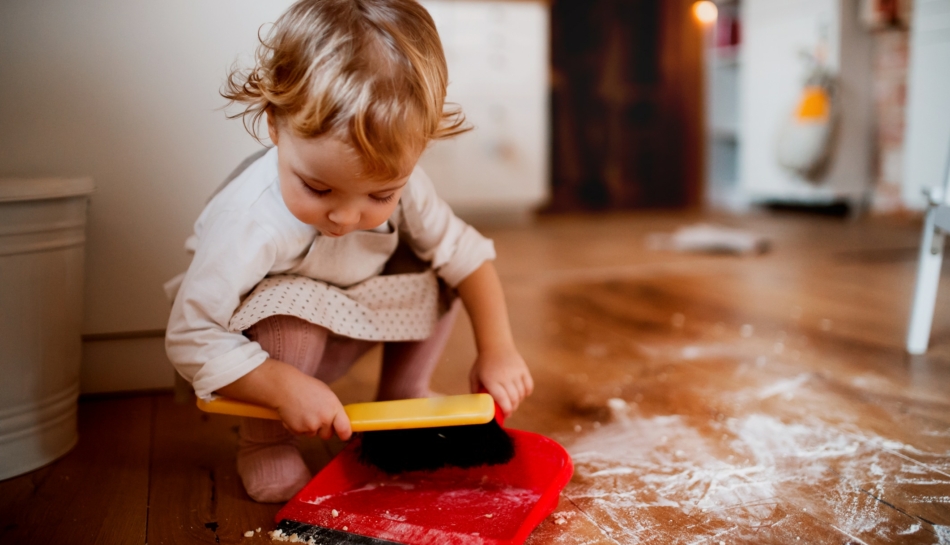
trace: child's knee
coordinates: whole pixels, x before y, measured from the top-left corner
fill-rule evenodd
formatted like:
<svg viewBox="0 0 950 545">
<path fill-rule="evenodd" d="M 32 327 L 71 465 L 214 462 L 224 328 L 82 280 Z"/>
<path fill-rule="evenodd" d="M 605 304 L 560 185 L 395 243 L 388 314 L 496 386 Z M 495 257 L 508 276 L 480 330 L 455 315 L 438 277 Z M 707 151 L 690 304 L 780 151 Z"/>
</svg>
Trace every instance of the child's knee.
<svg viewBox="0 0 950 545">
<path fill-rule="evenodd" d="M 316 373 L 315 377 L 324 382 L 331 383 L 345 375 L 349 370 L 361 357 L 378 344 L 375 342 L 336 336 L 331 336 L 328 340 L 324 354 Z"/>
<path fill-rule="evenodd" d="M 276 315 L 264 319 L 256 323 L 243 333 L 252 341 L 256 342 L 273 358 L 295 366 L 306 372 L 308 367 L 316 365 L 323 353 L 329 333 L 328 329 L 293 316 L 285 315 Z"/>
</svg>

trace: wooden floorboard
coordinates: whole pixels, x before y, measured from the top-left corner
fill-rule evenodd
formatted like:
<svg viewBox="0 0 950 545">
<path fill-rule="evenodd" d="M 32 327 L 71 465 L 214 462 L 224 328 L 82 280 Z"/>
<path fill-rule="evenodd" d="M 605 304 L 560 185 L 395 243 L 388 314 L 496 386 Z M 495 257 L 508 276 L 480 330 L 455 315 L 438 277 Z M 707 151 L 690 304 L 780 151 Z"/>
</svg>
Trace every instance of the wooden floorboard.
<svg viewBox="0 0 950 545">
<path fill-rule="evenodd" d="M 159 403 L 154 430 L 154 442 L 149 499 L 149 516 L 148 543 L 154 544 L 234 542 L 235 537 L 242 534 L 252 523 L 247 520 L 246 510 L 263 511 L 265 517 L 275 511 L 274 506 L 232 501 L 231 495 L 242 493 L 240 486 L 233 482 L 237 477 L 234 465 L 234 451 L 237 435 L 233 429 L 237 420 L 229 417 L 213 417 L 199 413 L 192 404 L 176 404 L 171 397 L 161 397 Z M 227 504 L 233 505 L 231 510 L 220 509 Z M 232 508 L 235 504 L 242 506 L 240 510 Z"/>
<path fill-rule="evenodd" d="M 950 544 L 950 296 L 950 289 L 939 293 L 931 350 L 924 356 L 910 357 L 903 350 L 920 226 L 912 221 L 877 219 L 854 222 L 785 216 L 713 218 L 771 236 L 772 252 L 756 257 L 695 255 L 647 250 L 646 235 L 709 217 L 684 214 L 547 218 L 533 227 L 487 230 L 494 239 L 516 341 L 535 375 L 536 392 L 509 421 L 510 426 L 546 434 L 566 445 L 577 468 L 555 511 L 527 541 L 532 545 L 708 543 Z M 235 472 L 236 418 L 203 415 L 190 403 L 176 404 L 169 394 L 132 399 L 81 403 L 82 442 L 73 453 L 44 469 L 0 483 L 0 543 L 248 543 L 269 541 L 260 534 L 245 540 L 246 530 L 272 530 L 276 506 L 249 501 Z M 460 318 L 433 381 L 435 391 L 464 393 L 475 350 L 466 317 Z M 379 353 L 373 353 L 334 386 L 344 403 L 371 399 L 376 388 Z M 344 444 L 307 440 L 305 458 L 316 471 Z"/>
<path fill-rule="evenodd" d="M 208 543 L 232 544 L 245 542 L 244 532 L 274 529 L 273 518 L 280 506 L 275 504 L 258 504 L 247 496 L 237 474 L 235 459 L 239 418 L 201 413 L 192 403 L 176 403 L 170 395 L 156 397 L 156 414 L 152 454 L 148 540 L 149 544 Z M 306 462 L 315 471 L 330 461 L 331 454 L 326 445 L 317 440 L 304 439 L 302 443 Z"/>
<path fill-rule="evenodd" d="M 0 544 L 93 544 L 144 543 L 147 515 L 150 424 L 153 409 L 151 397 L 84 402 L 79 413 L 79 443 L 70 453 L 52 464 L 30 473 L 0 482 Z"/>
<path fill-rule="evenodd" d="M 545 382 L 560 380 L 560 401 L 544 397 L 549 411 L 559 405 L 556 420 L 543 430 L 561 439 L 574 454 L 579 472 L 565 493 L 609 538 L 623 543 L 720 542 L 937 543 L 946 532 L 950 485 L 945 476 L 950 405 L 938 392 L 949 382 L 947 360 L 938 351 L 915 361 L 903 354 L 903 333 L 913 276 L 902 249 L 898 258 L 840 262 L 839 239 L 816 245 L 816 255 L 794 257 L 792 244 L 779 247 L 784 257 L 697 259 L 688 265 L 646 274 L 578 282 L 557 282 L 538 290 L 525 282 L 517 296 L 524 306 L 545 308 L 549 324 L 520 337 L 532 355 L 566 374 L 544 373 Z M 628 401 L 630 413 L 611 416 L 606 400 L 612 397 Z M 864 246 L 863 235 L 835 230 L 842 238 L 857 237 Z M 560 543 L 585 543 L 586 539 L 561 537 Z"/>
</svg>

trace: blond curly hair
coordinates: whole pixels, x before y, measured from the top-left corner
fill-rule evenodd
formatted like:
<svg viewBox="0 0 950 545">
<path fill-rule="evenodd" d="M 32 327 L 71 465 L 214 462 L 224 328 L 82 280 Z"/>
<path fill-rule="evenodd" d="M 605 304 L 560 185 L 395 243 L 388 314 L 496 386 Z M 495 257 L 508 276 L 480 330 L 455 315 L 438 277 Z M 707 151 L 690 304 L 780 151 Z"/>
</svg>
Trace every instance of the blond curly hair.
<svg viewBox="0 0 950 545">
<path fill-rule="evenodd" d="M 255 138 L 263 114 L 274 117 L 280 128 L 289 128 L 302 137 L 334 136 L 351 145 L 363 160 L 364 175 L 372 179 L 394 179 L 407 173 L 407 159 L 415 159 L 431 140 L 454 136 L 469 129 L 459 107 L 447 108 L 445 101 L 448 73 L 441 42 L 430 14 L 414 0 L 299 0 L 280 17 L 266 35 L 261 35 L 253 69 L 232 68 L 221 94 L 232 103 L 243 104 L 244 110 L 228 117 L 243 119 L 246 128 Z"/>
</svg>

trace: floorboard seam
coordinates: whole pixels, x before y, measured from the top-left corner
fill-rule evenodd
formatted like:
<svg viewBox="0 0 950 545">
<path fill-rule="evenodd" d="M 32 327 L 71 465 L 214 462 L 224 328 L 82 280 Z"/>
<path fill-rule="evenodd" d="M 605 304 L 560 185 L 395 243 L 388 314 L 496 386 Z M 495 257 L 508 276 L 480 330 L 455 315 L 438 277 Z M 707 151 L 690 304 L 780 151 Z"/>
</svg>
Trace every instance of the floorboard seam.
<svg viewBox="0 0 950 545">
<path fill-rule="evenodd" d="M 863 493 L 885 506 L 911 519 L 923 522 L 933 527 L 934 523 L 920 516 L 911 514 L 899 507 L 879 497 L 870 491 L 858 485 L 852 483 L 847 480 L 844 475 L 831 468 L 831 472 L 839 477 L 843 483 L 850 487 Z M 925 531 L 936 534 L 936 531 L 932 528 L 923 527 Z M 887 449 L 882 449 L 889 452 Z"/>
<path fill-rule="evenodd" d="M 585 516 L 590 522 L 602 532 L 602 534 L 615 544 L 620 545 L 620 543 L 612 537 L 608 531 L 594 520 L 590 515 L 576 504 L 571 497 L 565 494 L 565 498 L 573 505 L 575 509 Z"/>
<path fill-rule="evenodd" d="M 148 468 L 146 492 L 145 538 L 144 543 L 147 545 L 149 533 L 150 502 L 154 455 L 157 414 L 157 396 L 153 395 L 150 401 L 149 435 L 148 456 Z"/>
<path fill-rule="evenodd" d="M 217 489 L 217 476 L 213 467 L 208 469 L 208 474 L 211 486 L 210 492 L 211 492 L 209 508 L 209 515 L 210 521 L 203 525 L 214 533 L 215 543 L 220 543 L 220 538 L 217 533 L 219 525 L 217 521 L 217 502 L 218 498 Z"/>
<path fill-rule="evenodd" d="M 903 453 L 889 449 L 885 448 L 882 450 L 884 450 L 914 463 L 923 467 L 929 470 L 933 471 L 946 477 L 950 477 L 950 474 L 943 471 L 937 467 L 931 465 L 920 461 L 903 454 Z"/>
<path fill-rule="evenodd" d="M 856 541 L 862 545 L 868 545 L 866 542 L 854 536 L 835 525 L 833 524 L 832 523 L 831 527 L 847 536 L 852 539 Z"/>
</svg>

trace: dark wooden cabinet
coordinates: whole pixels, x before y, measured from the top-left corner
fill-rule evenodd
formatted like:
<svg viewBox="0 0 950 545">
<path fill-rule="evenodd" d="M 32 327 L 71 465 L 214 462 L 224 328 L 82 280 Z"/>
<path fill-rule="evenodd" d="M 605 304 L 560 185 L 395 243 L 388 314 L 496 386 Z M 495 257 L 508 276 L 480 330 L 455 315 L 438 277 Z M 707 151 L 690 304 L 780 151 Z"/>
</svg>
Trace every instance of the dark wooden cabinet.
<svg viewBox="0 0 950 545">
<path fill-rule="evenodd" d="M 701 193 L 703 120 L 702 29 L 690 14 L 691 0 L 555 0 L 552 4 L 552 113 L 553 119 L 551 211 L 687 207 L 699 203 Z"/>
</svg>

